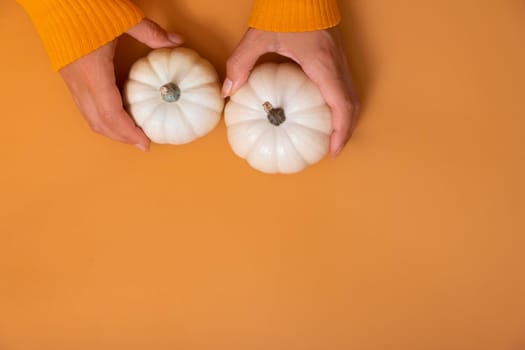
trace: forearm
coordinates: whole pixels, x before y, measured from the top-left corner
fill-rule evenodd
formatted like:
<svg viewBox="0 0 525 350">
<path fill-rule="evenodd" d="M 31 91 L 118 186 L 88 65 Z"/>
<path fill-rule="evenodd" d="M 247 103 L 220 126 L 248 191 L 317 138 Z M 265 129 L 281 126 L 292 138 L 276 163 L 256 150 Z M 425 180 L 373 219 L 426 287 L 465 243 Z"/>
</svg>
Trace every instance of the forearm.
<svg viewBox="0 0 525 350">
<path fill-rule="evenodd" d="M 36 28 L 50 58 L 53 68 L 57 70 L 109 42 L 139 22 L 144 16 L 143 12 L 130 1 L 126 0 L 17 0 L 31 17 L 33 23 Z"/>
<path fill-rule="evenodd" d="M 249 22 L 249 26 L 258 29 L 277 32 L 299 32 L 317 30 L 329 28 L 337 25 L 341 21 L 341 16 L 337 4 L 337 0 L 254 0 L 252 15 Z"/>
</svg>

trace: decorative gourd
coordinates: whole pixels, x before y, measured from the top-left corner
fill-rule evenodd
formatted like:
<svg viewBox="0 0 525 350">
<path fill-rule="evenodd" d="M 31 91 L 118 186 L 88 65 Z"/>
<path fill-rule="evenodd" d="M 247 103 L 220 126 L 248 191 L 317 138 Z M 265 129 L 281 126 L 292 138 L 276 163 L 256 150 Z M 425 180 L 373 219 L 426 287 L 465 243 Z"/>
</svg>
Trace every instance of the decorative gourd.
<svg viewBox="0 0 525 350">
<path fill-rule="evenodd" d="M 223 109 L 224 101 L 221 95 L 219 81 L 216 71 L 210 63 L 188 48 L 178 48 L 170 49 L 165 48 L 154 50 L 134 63 L 129 74 L 129 78 L 126 83 L 124 96 L 129 113 L 152 141 L 158 143 L 181 144 L 187 143 L 210 132 L 219 122 Z"/>
<path fill-rule="evenodd" d="M 252 72 L 246 84 L 232 96 L 226 106 L 225 117 L 229 142 L 234 152 L 239 156 L 246 159 L 253 168 L 266 173 L 292 173 L 300 171 L 322 159 L 328 152 L 330 135 L 332 131 L 331 112 L 323 99 L 318 87 L 311 81 L 297 65 L 289 63 L 266 63 L 256 67 Z"/>
</svg>

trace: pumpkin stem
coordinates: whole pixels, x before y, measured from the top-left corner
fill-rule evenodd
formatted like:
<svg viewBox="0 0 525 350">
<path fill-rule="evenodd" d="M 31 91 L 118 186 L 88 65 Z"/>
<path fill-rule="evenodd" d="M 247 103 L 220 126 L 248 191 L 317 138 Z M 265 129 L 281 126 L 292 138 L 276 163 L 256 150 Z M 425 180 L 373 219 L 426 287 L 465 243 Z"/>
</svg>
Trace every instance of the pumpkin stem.
<svg viewBox="0 0 525 350">
<path fill-rule="evenodd" d="M 181 92 L 179 87 L 175 84 L 171 82 L 161 86 L 160 89 L 161 96 L 164 101 L 169 103 L 174 102 L 175 102 L 180 98 Z"/>
<path fill-rule="evenodd" d="M 278 126 L 283 123 L 286 119 L 285 114 L 283 109 L 279 107 L 274 109 L 270 102 L 267 101 L 263 103 L 263 106 L 264 110 L 267 114 L 267 117 L 270 123 L 276 126 Z"/>
</svg>

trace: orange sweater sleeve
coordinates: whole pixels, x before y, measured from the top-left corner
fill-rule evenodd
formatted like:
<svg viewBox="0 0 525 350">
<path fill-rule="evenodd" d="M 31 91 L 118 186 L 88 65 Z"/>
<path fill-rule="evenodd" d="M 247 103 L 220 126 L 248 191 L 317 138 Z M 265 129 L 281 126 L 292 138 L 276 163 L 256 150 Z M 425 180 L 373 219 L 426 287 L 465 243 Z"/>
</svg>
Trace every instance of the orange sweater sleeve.
<svg viewBox="0 0 525 350">
<path fill-rule="evenodd" d="M 53 68 L 57 70 L 109 42 L 139 22 L 144 16 L 143 12 L 130 1 L 126 0 L 17 0 L 30 16 L 41 38 L 52 63 Z"/>
<path fill-rule="evenodd" d="M 317 30 L 329 28 L 337 25 L 340 21 L 341 17 L 336 0 L 254 0 L 252 14 L 249 22 L 249 26 L 255 28 L 268 31 L 297 32 Z"/>
</svg>

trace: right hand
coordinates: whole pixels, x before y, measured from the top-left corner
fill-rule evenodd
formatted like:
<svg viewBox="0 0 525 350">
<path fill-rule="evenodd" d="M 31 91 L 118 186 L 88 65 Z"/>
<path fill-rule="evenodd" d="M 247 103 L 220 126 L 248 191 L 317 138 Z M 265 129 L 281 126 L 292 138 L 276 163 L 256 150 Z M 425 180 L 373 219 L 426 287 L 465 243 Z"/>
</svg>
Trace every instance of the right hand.
<svg viewBox="0 0 525 350">
<path fill-rule="evenodd" d="M 260 56 L 268 52 L 274 52 L 292 59 L 300 65 L 305 73 L 318 87 L 326 102 L 331 109 L 333 129 L 330 139 L 330 154 L 334 157 L 338 155 L 351 136 L 359 106 L 359 100 L 351 77 L 345 52 L 338 27 L 328 29 L 304 32 L 277 32 L 265 31 L 253 28 L 249 28 L 241 41 L 227 62 L 227 77 L 223 86 L 223 96 L 229 96 L 236 92 L 248 79 L 251 71 Z"/>
<path fill-rule="evenodd" d="M 149 149 L 150 141 L 141 129 L 137 127 L 132 119 L 123 107 L 121 95 L 117 86 L 114 68 L 114 58 L 117 38 L 85 56 L 80 58 L 61 69 L 60 73 L 67 85 L 79 109 L 93 131 L 120 142 L 134 145 L 145 152 Z M 126 32 L 139 41 L 152 48 L 174 47 L 179 45 L 184 41 L 179 35 L 167 32 L 157 24 L 146 18 Z"/>
</svg>

